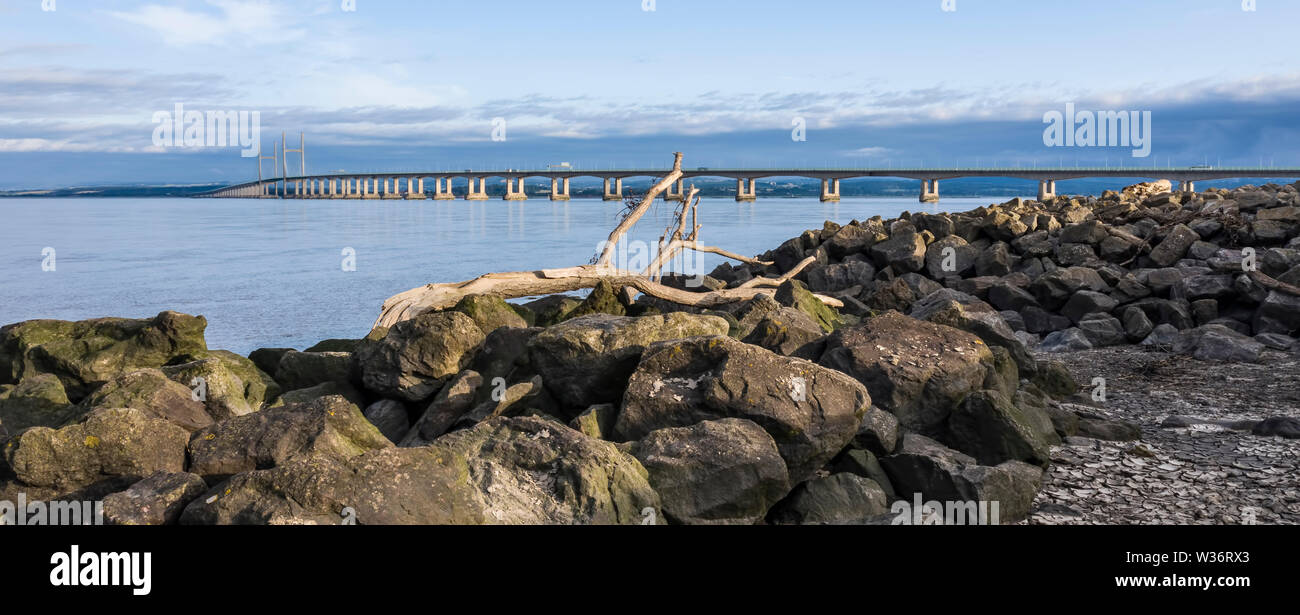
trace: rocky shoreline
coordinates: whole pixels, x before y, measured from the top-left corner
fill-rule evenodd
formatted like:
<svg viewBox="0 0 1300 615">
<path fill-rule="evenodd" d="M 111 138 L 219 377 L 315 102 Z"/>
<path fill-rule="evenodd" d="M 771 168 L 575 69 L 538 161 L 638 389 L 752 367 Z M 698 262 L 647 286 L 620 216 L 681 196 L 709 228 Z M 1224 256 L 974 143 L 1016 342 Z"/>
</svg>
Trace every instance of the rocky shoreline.
<svg viewBox="0 0 1300 615">
<path fill-rule="evenodd" d="M 206 347 L 204 318 L 169 312 L 144 320 L 32 321 L 0 327 L 0 523 L 14 514 L 13 502 L 103 501 L 104 521 L 116 524 L 877 524 L 925 522 L 1072 523 L 1294 523 L 1300 520 L 1300 488 L 1294 476 L 1300 432 L 1300 345 L 1300 195 L 1295 184 L 1173 194 L 1165 181 L 1089 197 L 1009 202 L 958 214 L 917 213 L 808 230 L 758 259 L 772 264 L 723 265 L 700 279 L 668 278 L 664 283 L 687 290 L 734 288 L 757 276 L 779 277 L 810 257 L 816 262 L 770 293 L 708 311 L 668 303 L 603 283 L 584 298 L 553 295 L 515 306 L 495 297 L 470 296 L 449 310 L 429 311 L 355 340 L 327 340 L 309 349 L 260 349 L 246 357 Z M 995 515 L 953 520 L 953 511 L 989 510 Z"/>
</svg>

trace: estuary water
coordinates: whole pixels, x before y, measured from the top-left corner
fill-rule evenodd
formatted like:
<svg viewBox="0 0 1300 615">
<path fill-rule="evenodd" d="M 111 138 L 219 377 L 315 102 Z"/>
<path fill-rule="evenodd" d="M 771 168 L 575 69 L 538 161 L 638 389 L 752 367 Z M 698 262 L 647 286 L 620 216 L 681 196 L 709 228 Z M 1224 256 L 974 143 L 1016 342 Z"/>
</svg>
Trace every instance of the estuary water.
<svg viewBox="0 0 1300 615">
<path fill-rule="evenodd" d="M 208 317 L 207 346 L 245 354 L 259 347 L 308 347 L 325 338 L 359 338 L 369 331 L 386 297 L 428 283 L 468 280 L 488 272 L 564 267 L 588 263 L 622 215 L 623 203 L 592 200 L 516 202 L 190 199 L 0 198 L 0 324 L 40 318 L 75 320 L 107 316 L 146 318 L 168 309 Z M 728 199 L 703 199 L 700 206 L 701 242 L 750 256 L 759 254 L 827 220 L 843 223 L 878 215 L 888 218 L 905 211 L 964 211 L 1008 198 L 953 198 L 925 206 L 912 198 L 866 198 L 823 204 L 816 199 L 766 199 L 744 204 Z M 672 218 L 673 204 L 660 203 L 636 225 L 626 257 L 635 263 L 652 246 Z M 707 254 L 678 264 L 677 270 L 706 273 L 726 259 Z"/>
</svg>

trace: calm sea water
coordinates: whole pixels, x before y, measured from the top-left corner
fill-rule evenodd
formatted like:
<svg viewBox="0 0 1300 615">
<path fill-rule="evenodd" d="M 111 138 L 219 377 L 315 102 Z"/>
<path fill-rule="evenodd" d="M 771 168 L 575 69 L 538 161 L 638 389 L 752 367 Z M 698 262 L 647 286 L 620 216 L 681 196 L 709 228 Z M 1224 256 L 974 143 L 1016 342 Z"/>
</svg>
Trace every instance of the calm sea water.
<svg viewBox="0 0 1300 615">
<path fill-rule="evenodd" d="M 623 203 L 593 200 L 504 202 L 428 201 L 333 201 L 93 198 L 89 199 L 0 199 L 0 324 L 40 318 L 77 320 L 105 316 L 148 317 L 167 309 L 208 317 L 207 345 L 244 354 L 259 347 L 306 347 L 326 338 L 365 336 L 388 296 L 428 283 L 466 280 L 488 272 L 561 267 L 587 263 L 619 218 Z M 913 198 L 861 198 L 825 205 L 814 199 L 766 199 L 743 205 L 728 199 L 706 199 L 700 206 L 701 241 L 754 256 L 809 228 L 820 228 L 826 219 L 841 223 L 878 215 L 892 217 L 903 211 L 963 211 L 1007 198 L 948 198 L 938 205 L 921 205 Z M 652 245 L 671 218 L 672 207 L 661 203 L 641 221 L 631 239 Z M 708 254 L 683 266 L 707 272 L 725 259 Z M 355 271 L 344 271 L 344 249 L 355 251 Z M 54 271 L 43 271 L 46 247 L 54 249 Z"/>
</svg>

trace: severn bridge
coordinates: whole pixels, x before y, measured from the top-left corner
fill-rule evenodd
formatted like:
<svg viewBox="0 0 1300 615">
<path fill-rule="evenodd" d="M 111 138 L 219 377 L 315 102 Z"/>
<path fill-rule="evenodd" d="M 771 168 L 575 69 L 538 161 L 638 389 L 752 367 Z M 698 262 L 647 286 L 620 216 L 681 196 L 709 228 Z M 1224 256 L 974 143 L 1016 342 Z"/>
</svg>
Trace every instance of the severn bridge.
<svg viewBox="0 0 1300 615">
<path fill-rule="evenodd" d="M 488 178 L 502 178 L 506 183 L 505 201 L 526 201 L 524 182 L 535 177 L 551 181 L 550 199 L 554 201 L 570 200 L 569 181 L 576 177 L 592 177 L 604 180 L 604 200 L 624 200 L 623 180 L 635 177 L 661 178 L 669 173 L 669 168 L 583 170 L 560 166 L 541 169 L 482 170 L 410 172 L 309 174 L 262 179 L 226 187 L 196 196 L 211 198 L 381 199 L 423 199 L 448 200 L 456 198 L 451 189 L 452 179 L 467 179 L 468 188 L 459 198 L 470 200 L 488 200 L 487 184 Z M 840 201 L 840 182 L 845 179 L 879 177 L 912 179 L 921 181 L 919 201 L 938 202 L 940 180 L 971 177 L 994 177 L 1036 180 L 1039 184 L 1038 196 L 1040 200 L 1056 196 L 1056 180 L 1106 177 L 1164 179 L 1178 183 L 1178 191 L 1195 191 L 1194 182 L 1221 179 L 1266 178 L 1300 178 L 1300 168 L 1194 166 L 1180 167 L 935 168 L 703 168 L 684 170 L 683 179 L 676 182 L 664 195 L 667 200 L 682 200 L 686 178 L 717 177 L 735 179 L 737 183 L 736 201 L 747 202 L 757 200 L 756 179 L 776 177 L 800 177 L 822 180 L 821 201 L 826 202 Z"/>
</svg>

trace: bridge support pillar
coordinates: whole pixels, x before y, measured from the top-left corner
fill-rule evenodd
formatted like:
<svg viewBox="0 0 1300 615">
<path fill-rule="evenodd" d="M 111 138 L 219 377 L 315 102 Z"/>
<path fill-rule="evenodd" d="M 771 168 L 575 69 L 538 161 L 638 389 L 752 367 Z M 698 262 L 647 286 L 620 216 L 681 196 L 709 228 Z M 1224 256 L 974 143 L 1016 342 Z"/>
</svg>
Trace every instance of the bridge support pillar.
<svg viewBox="0 0 1300 615">
<path fill-rule="evenodd" d="M 841 197 L 840 190 L 840 179 L 822 179 L 822 185 L 821 202 L 839 202 Z"/>
<path fill-rule="evenodd" d="M 1180 181 L 1179 190 L 1180 192 L 1191 193 L 1195 193 L 1195 186 L 1193 181 L 1187 180 L 1189 181 Z"/>
<path fill-rule="evenodd" d="M 469 177 L 469 189 L 465 198 L 467 200 L 487 200 L 488 196 L 486 190 L 486 177 Z"/>
<path fill-rule="evenodd" d="M 1055 180 L 1042 180 L 1039 182 L 1038 201 L 1043 202 L 1056 197 L 1056 191 Z"/>
<path fill-rule="evenodd" d="M 405 198 L 415 200 L 423 200 L 428 198 L 424 186 L 424 178 L 415 179 L 408 179 L 407 194 Z"/>
<path fill-rule="evenodd" d="M 444 178 L 434 177 L 435 189 L 433 199 L 436 200 L 450 200 L 455 198 L 451 188 L 452 179 L 450 177 Z"/>
<path fill-rule="evenodd" d="M 604 188 L 603 201 L 623 200 L 623 182 L 622 178 L 604 178 Z M 611 193 L 611 183 L 614 185 L 615 189 Z"/>
<path fill-rule="evenodd" d="M 756 180 L 753 178 L 739 178 L 737 181 L 737 194 L 735 198 L 736 202 L 752 202 L 756 201 Z"/>
<path fill-rule="evenodd" d="M 516 178 L 506 177 L 506 192 L 502 200 L 513 201 L 520 201 L 528 199 L 524 189 L 524 177 L 518 177 Z"/>
<path fill-rule="evenodd" d="M 384 178 L 384 190 L 383 199 L 401 199 L 399 178 Z"/>
<path fill-rule="evenodd" d="M 363 199 L 376 199 L 380 198 L 378 191 L 378 178 L 366 178 L 362 180 L 363 184 Z"/>
<path fill-rule="evenodd" d="M 564 178 L 551 178 L 551 189 L 550 200 L 555 201 L 566 201 L 570 200 L 570 179 L 566 177 Z"/>
<path fill-rule="evenodd" d="M 668 186 L 664 200 L 668 202 L 679 202 L 685 199 L 684 190 L 684 180 L 680 179 Z"/>
<path fill-rule="evenodd" d="M 938 179 L 922 179 L 922 188 L 919 200 L 924 203 L 940 202 L 939 196 Z"/>
</svg>

